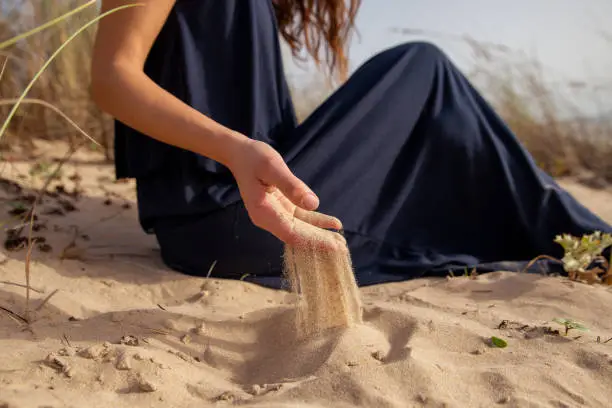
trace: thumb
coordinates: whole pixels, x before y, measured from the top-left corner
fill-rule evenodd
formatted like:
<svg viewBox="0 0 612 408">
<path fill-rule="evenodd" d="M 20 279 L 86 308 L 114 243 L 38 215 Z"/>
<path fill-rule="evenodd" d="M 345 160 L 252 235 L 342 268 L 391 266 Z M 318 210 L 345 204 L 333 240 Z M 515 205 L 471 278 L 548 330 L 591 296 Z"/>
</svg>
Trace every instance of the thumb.
<svg viewBox="0 0 612 408">
<path fill-rule="evenodd" d="M 295 205 L 307 211 L 313 211 L 317 209 L 319 205 L 319 199 L 306 184 L 293 174 L 289 168 L 281 158 L 275 161 L 274 166 L 269 166 L 269 171 L 266 178 L 263 181 L 267 184 L 274 186 Z"/>
</svg>

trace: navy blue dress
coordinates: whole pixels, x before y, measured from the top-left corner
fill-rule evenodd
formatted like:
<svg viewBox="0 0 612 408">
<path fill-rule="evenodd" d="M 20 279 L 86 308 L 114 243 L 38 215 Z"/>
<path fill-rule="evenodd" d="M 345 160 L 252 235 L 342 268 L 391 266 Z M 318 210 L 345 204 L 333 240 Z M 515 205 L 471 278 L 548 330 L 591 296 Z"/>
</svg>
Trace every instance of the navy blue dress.
<svg viewBox="0 0 612 408">
<path fill-rule="evenodd" d="M 523 262 L 541 254 L 561 256 L 561 248 L 552 241 L 558 233 L 584 234 L 599 230 L 612 233 L 612 227 L 590 212 L 539 169 L 516 137 L 441 50 L 428 43 L 408 43 L 385 50 L 365 63 L 303 123 L 298 126 L 284 72 L 272 0 L 178 0 L 150 53 L 144 70 L 157 84 L 209 117 L 250 137 L 267 142 L 280 152 L 294 173 L 318 194 L 321 211 L 341 218 L 352 255 L 358 284 L 363 285 L 445 274 L 453 270 L 475 267 L 482 272 L 508 266 L 503 262 Z M 157 141 L 116 122 L 116 176 L 137 178 L 139 215 L 143 229 L 157 236 L 164 262 L 172 269 L 191 275 L 205 275 L 216 261 L 212 276 L 233 279 L 249 274 L 247 280 L 274 287 L 282 286 L 282 242 L 251 223 L 229 169 L 211 160 Z"/>
</svg>

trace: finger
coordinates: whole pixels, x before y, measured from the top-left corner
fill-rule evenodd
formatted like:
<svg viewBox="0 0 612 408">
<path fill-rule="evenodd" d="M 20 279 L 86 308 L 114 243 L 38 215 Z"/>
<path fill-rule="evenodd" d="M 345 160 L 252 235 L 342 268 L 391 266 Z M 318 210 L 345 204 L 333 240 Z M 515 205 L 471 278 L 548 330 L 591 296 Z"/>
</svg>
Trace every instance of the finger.
<svg viewBox="0 0 612 408">
<path fill-rule="evenodd" d="M 265 229 L 287 245 L 293 247 L 310 248 L 320 253 L 338 253 L 346 250 L 346 242 L 341 235 L 315 226 L 289 214 L 272 203 L 268 203 L 268 205 L 261 206 L 253 211 L 252 219 L 258 227 Z"/>
<path fill-rule="evenodd" d="M 308 239 L 313 240 L 328 232 L 327 229 L 342 230 L 342 224 L 339 219 L 329 215 L 313 211 L 307 211 L 297 207 L 287 208 L 287 201 L 285 196 L 280 191 L 276 190 L 266 196 L 267 202 L 274 210 L 277 214 L 291 220 L 292 228 L 292 233 L 298 235 L 292 239 L 304 240 Z M 334 234 L 343 239 L 339 234 Z M 326 237 L 328 240 L 334 238 Z"/>
<path fill-rule="evenodd" d="M 296 219 L 294 230 L 295 232 L 295 246 L 301 246 L 312 249 L 322 254 L 337 254 L 349 251 L 348 250 L 345 239 L 340 234 L 327 230 L 316 227 L 301 220 Z"/>
<path fill-rule="evenodd" d="M 293 174 L 281 157 L 279 156 L 271 159 L 262 176 L 262 181 L 266 184 L 272 185 L 279 189 L 293 204 L 305 210 L 315 211 L 319 205 L 319 199 L 306 184 Z"/>
<path fill-rule="evenodd" d="M 341 228 L 341 223 L 333 217 L 324 214 L 306 211 L 295 208 L 293 213 L 289 212 L 283 205 L 282 194 L 274 192 L 266 194 L 266 198 L 257 205 L 247 209 L 254 223 L 259 227 L 268 231 L 287 245 L 297 247 L 307 247 L 323 253 L 347 252 L 346 240 L 339 234 L 322 228 Z M 323 227 L 315 225 L 300 218 L 305 218 L 322 225 Z M 299 212 L 302 217 L 295 216 Z"/>
<path fill-rule="evenodd" d="M 319 212 L 311 211 L 307 211 L 300 208 L 297 208 L 295 212 L 295 216 L 299 219 L 305 222 L 313 225 L 320 228 L 326 229 L 341 230 L 342 228 L 342 224 L 340 220 L 335 217 L 325 214 Z"/>
</svg>

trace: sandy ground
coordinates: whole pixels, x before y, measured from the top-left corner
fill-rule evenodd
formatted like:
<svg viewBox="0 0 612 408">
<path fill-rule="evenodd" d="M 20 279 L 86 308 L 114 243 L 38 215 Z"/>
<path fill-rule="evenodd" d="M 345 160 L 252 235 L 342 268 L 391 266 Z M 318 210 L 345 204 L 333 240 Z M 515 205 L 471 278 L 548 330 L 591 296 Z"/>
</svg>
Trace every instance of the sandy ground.
<svg viewBox="0 0 612 408">
<path fill-rule="evenodd" d="M 154 240 L 139 231 L 132 184 L 112 183 L 113 169 L 90 155 L 79 154 L 63 169 L 57 197 L 46 197 L 39 210 L 34 236 L 46 238 L 34 247 L 30 269 L 32 290 L 27 314 L 25 284 L 25 251 L 2 251 L 0 259 L 0 407 L 192 407 L 238 405 L 257 407 L 570 407 L 609 407 L 612 400 L 612 339 L 612 317 L 608 314 L 612 300 L 612 288 L 574 283 L 566 279 L 500 272 L 474 278 L 428 279 L 362 288 L 365 325 L 304 343 L 293 335 L 293 295 L 241 282 L 190 278 L 168 271 L 160 261 Z M 31 186 L 41 186 L 49 157 L 65 153 L 59 145 L 41 145 L 40 166 L 15 160 L 2 164 L 2 177 Z M 605 219 L 612 221 L 612 191 L 594 190 L 569 182 L 562 184 Z M 4 229 L 16 224 L 9 214 L 21 212 L 17 197 L 30 194 L 5 181 L 0 186 Z M 572 318 L 585 324 L 590 331 L 559 334 L 554 318 Z M 508 348 L 491 347 L 491 335 L 507 340 Z M 78 200 L 70 196 L 76 187 L 84 192 Z"/>
</svg>

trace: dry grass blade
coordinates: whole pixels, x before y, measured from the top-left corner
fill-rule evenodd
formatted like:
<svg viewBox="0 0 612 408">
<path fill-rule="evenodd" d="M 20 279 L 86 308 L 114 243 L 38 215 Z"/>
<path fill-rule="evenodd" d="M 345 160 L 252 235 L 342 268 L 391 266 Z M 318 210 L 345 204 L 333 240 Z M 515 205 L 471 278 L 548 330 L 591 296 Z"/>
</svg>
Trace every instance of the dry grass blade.
<svg viewBox="0 0 612 408">
<path fill-rule="evenodd" d="M 52 104 L 43 100 L 38 99 L 34 98 L 25 98 L 21 100 L 21 103 L 32 104 L 37 104 L 45 107 L 51 110 L 57 114 L 61 117 L 70 125 L 82 135 L 90 141 L 97 145 L 101 147 L 101 144 L 88 134 L 75 122 L 71 118 L 58 108 Z M 19 102 L 19 99 L 4 99 L 0 101 L 0 106 L 7 105 L 13 105 Z"/>
<path fill-rule="evenodd" d="M 59 289 L 56 289 L 51 293 L 40 303 L 36 309 L 36 311 L 40 311 L 44 306 L 53 296 L 59 292 Z"/>
<path fill-rule="evenodd" d="M 29 286 L 13 282 L 5 281 L 0 281 L 0 284 L 8 285 L 13 286 L 24 288 L 26 288 Z M 42 294 L 45 292 L 41 290 L 34 288 L 30 286 L 30 290 Z"/>
<path fill-rule="evenodd" d="M 5 57 L 4 61 L 3 62 L 2 66 L 0 70 L 0 79 L 1 81 L 3 77 L 8 63 L 8 57 Z"/>
<path fill-rule="evenodd" d="M 519 272 L 524 273 L 525 273 L 537 262 L 541 260 L 546 259 L 560 263 L 562 262 L 562 261 L 556 258 L 546 255 L 540 255 L 529 262 L 525 268 L 521 271 Z"/>
<path fill-rule="evenodd" d="M 0 50 L 8 47 L 26 38 L 45 30 L 46 29 L 56 25 L 62 21 L 83 10 L 87 8 L 96 4 L 98 0 L 90 0 L 89 2 L 82 5 L 54 19 L 31 30 L 27 32 L 0 43 Z"/>
<path fill-rule="evenodd" d="M 34 203 L 30 211 L 30 221 L 29 226 L 28 239 L 27 252 L 25 260 L 25 268 L 26 290 L 26 298 L 25 317 L 27 321 L 29 321 L 30 305 L 30 285 L 31 275 L 30 271 L 31 263 L 31 257 L 33 246 L 32 234 L 33 230 L 35 207 L 36 209 L 36 203 Z"/>
<path fill-rule="evenodd" d="M 605 277 L 606 281 L 605 282 L 606 284 L 612 286 L 612 248 L 610 248 L 610 258 L 608 262 L 608 268 L 607 273 Z"/>
<path fill-rule="evenodd" d="M 13 311 L 7 308 L 0 306 L 0 310 L 4 311 L 5 312 L 14 320 L 21 324 L 22 323 L 29 324 L 28 320 L 24 317 Z"/>
</svg>

